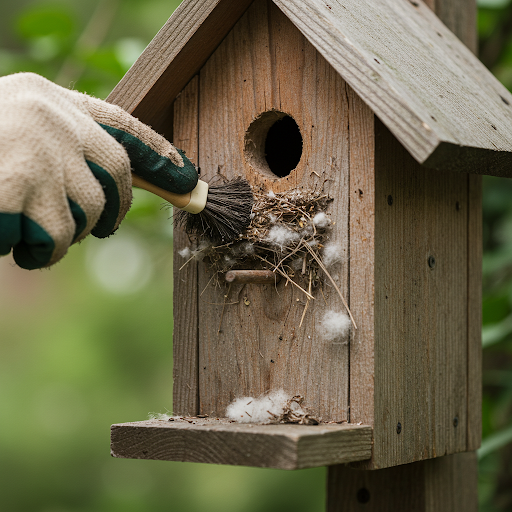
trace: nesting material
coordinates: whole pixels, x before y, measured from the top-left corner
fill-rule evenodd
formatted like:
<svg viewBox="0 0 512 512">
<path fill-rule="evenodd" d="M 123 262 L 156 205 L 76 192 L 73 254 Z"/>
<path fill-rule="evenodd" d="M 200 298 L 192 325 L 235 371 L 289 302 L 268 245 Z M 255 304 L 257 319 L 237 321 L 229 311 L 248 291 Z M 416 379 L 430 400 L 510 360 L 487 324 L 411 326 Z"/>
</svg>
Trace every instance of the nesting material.
<svg viewBox="0 0 512 512">
<path fill-rule="evenodd" d="M 347 341 L 351 323 L 349 316 L 342 312 L 338 312 L 330 310 L 325 313 L 321 321 L 320 332 L 324 340 L 334 342 L 342 343 Z"/>
<path fill-rule="evenodd" d="M 251 423 L 266 424 L 289 423 L 313 425 L 320 422 L 312 416 L 302 407 L 303 397 L 287 395 L 283 390 L 277 390 L 263 395 L 257 398 L 249 397 L 237 398 L 229 405 L 226 411 L 226 416 L 230 419 L 240 423 Z"/>
<path fill-rule="evenodd" d="M 326 228 L 330 225 L 330 221 L 327 215 L 322 211 L 323 212 L 318 212 L 313 218 L 313 224 L 319 228 Z"/>
<path fill-rule="evenodd" d="M 322 259 L 325 266 L 329 268 L 342 261 L 343 255 L 341 246 L 337 243 L 330 242 L 325 245 L 322 254 Z"/>
<path fill-rule="evenodd" d="M 236 241 L 219 245 L 205 244 L 203 240 L 192 252 L 197 260 L 200 252 L 215 273 L 220 274 L 236 268 L 247 268 L 247 263 L 254 269 L 256 260 L 263 268 L 272 270 L 290 279 L 297 277 L 307 282 L 311 276 L 313 287 L 320 282 L 320 272 L 318 264 L 309 252 L 312 248 L 320 258 L 323 245 L 329 238 L 328 228 L 330 224 L 325 210 L 331 200 L 325 195 L 297 190 L 283 193 L 253 193 L 255 201 L 252 209 L 250 225 L 243 231 Z M 316 216 L 317 222 L 313 222 Z"/>
<path fill-rule="evenodd" d="M 187 259 L 191 257 L 192 256 L 192 252 L 189 247 L 186 247 L 178 251 L 178 254 L 182 257 Z"/>
<path fill-rule="evenodd" d="M 168 420 L 173 417 L 167 413 L 149 413 L 149 419 L 152 420 L 168 421 Z"/>
<path fill-rule="evenodd" d="M 273 271 L 286 279 L 288 283 L 299 288 L 305 295 L 308 301 L 314 299 L 314 290 L 327 278 L 340 296 L 352 320 L 347 304 L 327 267 L 342 261 L 342 248 L 329 240 L 331 221 L 326 211 L 328 205 L 332 200 L 327 195 L 301 190 L 291 190 L 283 193 L 266 192 L 253 192 L 254 199 L 249 226 L 240 235 L 237 240 L 223 244 L 206 244 L 199 239 L 194 242 L 199 246 L 191 251 L 192 257 L 187 261 L 203 259 L 214 274 L 211 280 L 211 284 L 220 283 L 223 274 L 233 269 L 261 268 Z M 329 265 L 323 262 L 326 257 Z"/>
<path fill-rule="evenodd" d="M 278 246 L 282 250 L 289 246 L 300 239 L 300 234 L 286 226 L 282 225 L 276 224 L 269 231 L 266 240 Z"/>
</svg>

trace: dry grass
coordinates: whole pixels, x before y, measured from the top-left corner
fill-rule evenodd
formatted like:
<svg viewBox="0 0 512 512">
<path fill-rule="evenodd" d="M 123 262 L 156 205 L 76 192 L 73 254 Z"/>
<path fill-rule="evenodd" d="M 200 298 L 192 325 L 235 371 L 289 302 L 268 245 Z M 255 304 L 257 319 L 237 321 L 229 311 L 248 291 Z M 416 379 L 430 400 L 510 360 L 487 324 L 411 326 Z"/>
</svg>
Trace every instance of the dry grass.
<svg viewBox="0 0 512 512">
<path fill-rule="evenodd" d="M 268 269 L 280 275 L 293 285 L 301 289 L 308 301 L 314 299 L 314 291 L 327 276 L 342 299 L 355 327 L 352 316 L 340 291 L 322 260 L 322 249 L 329 240 L 331 222 L 326 215 L 320 223 L 315 216 L 326 211 L 328 205 L 332 200 L 327 195 L 297 190 L 293 190 L 282 193 L 268 193 L 254 192 L 254 202 L 249 226 L 235 241 L 220 245 L 212 245 L 205 242 L 193 241 L 195 248 L 184 265 L 194 259 L 204 260 L 213 274 L 212 283 L 220 284 L 220 277 L 226 272 L 233 269 Z"/>
</svg>

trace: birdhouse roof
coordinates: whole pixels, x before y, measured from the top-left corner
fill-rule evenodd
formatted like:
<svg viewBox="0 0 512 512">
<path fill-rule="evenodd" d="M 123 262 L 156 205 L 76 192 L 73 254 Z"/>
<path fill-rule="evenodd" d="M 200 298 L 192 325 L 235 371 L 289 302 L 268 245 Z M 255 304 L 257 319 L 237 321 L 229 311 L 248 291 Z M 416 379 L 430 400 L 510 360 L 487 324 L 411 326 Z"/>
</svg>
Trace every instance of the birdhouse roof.
<svg viewBox="0 0 512 512">
<path fill-rule="evenodd" d="M 272 0 L 290 20 L 366 103 L 418 162 L 434 168 L 512 177 L 512 96 L 472 53 L 436 16 L 421 0 Z M 189 81 L 195 75 L 252 2 L 248 0 L 184 0 L 108 98 L 152 125 L 157 129 L 164 126 L 174 99 Z"/>
</svg>

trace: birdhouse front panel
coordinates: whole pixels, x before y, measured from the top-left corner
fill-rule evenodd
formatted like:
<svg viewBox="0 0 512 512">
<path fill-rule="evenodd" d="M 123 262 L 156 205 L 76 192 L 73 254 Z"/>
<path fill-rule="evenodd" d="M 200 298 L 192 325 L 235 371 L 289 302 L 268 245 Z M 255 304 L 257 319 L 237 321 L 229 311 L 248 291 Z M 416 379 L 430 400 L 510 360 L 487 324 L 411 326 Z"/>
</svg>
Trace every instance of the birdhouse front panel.
<svg viewBox="0 0 512 512">
<path fill-rule="evenodd" d="M 257 192 L 275 194 L 296 189 L 306 193 L 315 192 L 332 198 L 328 211 L 333 224 L 328 243 L 336 244 L 339 260 L 331 272 L 341 294 L 348 299 L 349 249 L 349 193 L 348 186 L 349 134 L 346 84 L 272 2 L 259 0 L 253 3 L 199 73 L 199 164 L 203 179 L 246 177 Z M 311 299 L 286 279 L 272 285 L 216 283 L 207 263 L 199 265 L 199 408 L 201 413 L 219 416 L 225 415 L 227 405 L 237 396 L 257 396 L 269 390 L 284 389 L 287 393 L 303 395 L 306 406 L 325 421 L 348 421 L 349 351 L 348 338 L 332 340 L 325 336 L 323 320 L 328 312 L 346 312 L 338 293 L 330 283 L 319 284 L 317 275 L 302 275 L 298 283 L 315 298 Z M 254 259 L 248 268 L 272 267 Z M 298 276 L 303 270 L 299 265 L 294 271 Z M 272 136 L 277 144 L 269 148 Z"/>
</svg>

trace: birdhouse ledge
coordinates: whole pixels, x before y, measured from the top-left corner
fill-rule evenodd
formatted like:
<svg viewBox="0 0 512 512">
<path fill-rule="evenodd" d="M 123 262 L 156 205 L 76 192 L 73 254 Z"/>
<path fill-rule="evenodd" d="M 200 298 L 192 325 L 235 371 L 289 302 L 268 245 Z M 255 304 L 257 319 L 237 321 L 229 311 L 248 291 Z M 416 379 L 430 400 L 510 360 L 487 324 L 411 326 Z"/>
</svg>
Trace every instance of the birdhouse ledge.
<svg viewBox="0 0 512 512">
<path fill-rule="evenodd" d="M 372 428 L 366 425 L 344 424 L 297 425 L 293 424 L 262 425 L 258 424 L 241 424 L 222 418 L 209 418 L 188 417 L 172 419 L 174 421 L 152 420 L 111 425 L 111 455 L 120 458 L 146 459 L 236 465 L 294 470 L 366 460 L 371 457 L 372 437 Z"/>
</svg>

